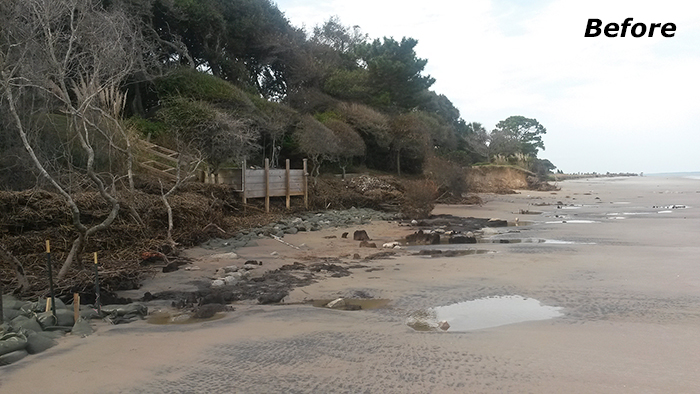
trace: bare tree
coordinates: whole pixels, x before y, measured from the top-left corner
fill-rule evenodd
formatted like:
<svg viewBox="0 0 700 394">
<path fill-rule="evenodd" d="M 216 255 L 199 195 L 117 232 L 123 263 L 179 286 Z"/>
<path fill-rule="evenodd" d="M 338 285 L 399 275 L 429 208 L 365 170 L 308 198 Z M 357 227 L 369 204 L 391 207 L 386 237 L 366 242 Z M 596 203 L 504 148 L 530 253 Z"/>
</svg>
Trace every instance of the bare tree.
<svg viewBox="0 0 700 394">
<path fill-rule="evenodd" d="M 120 207 L 117 197 L 116 184 L 121 176 L 131 176 L 130 165 L 126 175 L 114 171 L 100 172 L 95 159 L 103 160 L 102 154 L 110 154 L 117 147 L 131 160 L 129 139 L 117 120 L 124 100 L 118 93 L 119 87 L 135 69 L 143 52 L 142 40 L 136 28 L 125 13 L 117 9 L 105 9 L 100 1 L 90 0 L 4 0 L 0 6 L 0 88 L 21 140 L 36 169 L 64 199 L 72 212 L 72 219 L 77 235 L 58 275 L 59 279 L 65 277 L 73 261 L 77 259 L 89 236 L 108 227 L 116 217 Z M 84 175 L 110 208 L 108 215 L 99 223 L 90 226 L 81 221 L 80 211 L 72 195 L 73 191 L 60 175 L 35 148 L 31 135 L 39 131 L 32 127 L 32 120 L 39 116 L 58 113 L 66 119 L 66 139 L 77 141 L 79 150 L 85 159 L 80 166 L 69 161 L 62 170 L 74 175 Z M 109 146 L 105 151 L 95 151 L 104 145 Z"/>
<path fill-rule="evenodd" d="M 351 127 L 346 123 L 342 121 L 334 119 L 330 119 L 323 124 L 334 132 L 338 140 L 337 160 L 342 170 L 342 179 L 346 179 L 346 169 L 351 164 L 353 159 L 365 155 L 366 147 L 362 137 Z"/>
<path fill-rule="evenodd" d="M 316 179 L 320 172 L 320 166 L 323 161 L 336 159 L 339 148 L 339 143 L 338 138 L 334 132 L 315 119 L 311 115 L 306 115 L 302 120 L 295 134 L 295 138 L 301 152 L 308 156 L 311 160 L 312 164 L 312 168 L 310 174 Z"/>
</svg>

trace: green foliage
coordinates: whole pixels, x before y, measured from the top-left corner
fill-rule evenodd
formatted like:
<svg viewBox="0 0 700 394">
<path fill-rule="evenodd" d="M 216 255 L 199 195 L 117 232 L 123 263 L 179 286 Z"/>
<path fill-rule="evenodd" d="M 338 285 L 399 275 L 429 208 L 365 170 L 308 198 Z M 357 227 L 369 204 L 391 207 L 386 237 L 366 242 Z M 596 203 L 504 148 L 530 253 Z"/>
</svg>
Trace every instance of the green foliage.
<svg viewBox="0 0 700 394">
<path fill-rule="evenodd" d="M 132 127 L 138 132 L 141 137 L 145 138 L 156 139 L 164 135 L 168 132 L 168 128 L 166 124 L 160 121 L 154 120 L 149 120 L 136 116 L 128 119 L 126 122 L 127 127 Z"/>
<path fill-rule="evenodd" d="M 369 86 L 375 103 L 381 103 L 387 100 L 389 105 L 405 109 L 411 109 L 421 104 L 427 98 L 424 94 L 435 81 L 433 77 L 421 75 L 428 60 L 417 58 L 414 49 L 418 41 L 412 38 L 403 38 L 400 43 L 393 39 L 386 37 L 382 40 L 376 39 L 371 43 L 360 45 L 357 50 L 369 73 Z"/>
<path fill-rule="evenodd" d="M 249 111 L 255 107 L 250 98 L 244 91 L 220 78 L 188 68 L 181 68 L 164 77 L 160 78 L 156 82 L 156 88 L 160 96 L 164 98 L 178 96 L 185 97 L 190 99 L 222 103 L 220 104 Z"/>
<path fill-rule="evenodd" d="M 546 133 L 546 129 L 535 119 L 528 118 L 521 116 L 512 116 L 496 124 L 496 129 L 492 132 L 491 136 L 493 148 L 492 155 L 503 155 L 508 156 L 520 153 L 536 157 L 539 149 L 544 150 L 544 144 L 542 140 L 542 135 Z"/>
<path fill-rule="evenodd" d="M 367 101 L 370 99 L 369 74 L 367 70 L 359 68 L 354 70 L 337 69 L 327 78 L 323 86 L 323 91 L 328 94 L 337 98 L 347 100 Z"/>
<path fill-rule="evenodd" d="M 330 121 L 335 120 L 337 121 L 342 120 L 342 116 L 337 112 L 333 110 L 329 110 L 324 112 L 314 114 L 314 118 L 318 121 L 325 124 Z"/>
</svg>

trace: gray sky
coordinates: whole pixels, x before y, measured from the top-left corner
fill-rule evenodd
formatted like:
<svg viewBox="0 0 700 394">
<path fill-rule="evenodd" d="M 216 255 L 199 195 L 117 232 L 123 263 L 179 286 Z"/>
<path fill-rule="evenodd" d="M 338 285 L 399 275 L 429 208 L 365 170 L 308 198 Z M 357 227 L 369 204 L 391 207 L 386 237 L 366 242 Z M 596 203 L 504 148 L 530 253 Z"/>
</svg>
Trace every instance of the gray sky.
<svg viewBox="0 0 700 394">
<path fill-rule="evenodd" d="M 307 31 L 336 14 L 344 25 L 358 25 L 372 39 L 386 37 L 418 39 L 417 56 L 429 60 L 424 73 L 437 79 L 431 90 L 447 96 L 460 111 L 463 120 L 481 123 L 491 131 L 497 122 L 515 114 L 535 118 L 548 129 L 544 139 L 546 150 L 539 155 L 549 159 L 564 172 L 663 172 L 700 171 L 700 7 L 697 0 L 631 1 L 605 0 L 541 0 L 527 1 L 505 0 L 277 0 L 277 5 L 293 25 L 306 27 Z M 584 38 L 588 18 L 602 19 L 603 23 L 621 23 L 628 17 L 645 24 L 674 22 L 678 27 L 674 38 L 664 38 L 657 32 L 653 37 Z"/>
</svg>

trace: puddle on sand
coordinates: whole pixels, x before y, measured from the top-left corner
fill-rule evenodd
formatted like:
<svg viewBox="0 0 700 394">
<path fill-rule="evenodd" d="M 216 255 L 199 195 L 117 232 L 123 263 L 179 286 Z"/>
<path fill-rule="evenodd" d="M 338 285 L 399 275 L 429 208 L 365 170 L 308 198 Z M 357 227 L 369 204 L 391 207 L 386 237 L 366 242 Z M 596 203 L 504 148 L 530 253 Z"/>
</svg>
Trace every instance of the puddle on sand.
<svg viewBox="0 0 700 394">
<path fill-rule="evenodd" d="M 186 313 L 156 312 L 146 318 L 147 323 L 159 325 L 182 324 L 193 324 L 217 320 L 224 317 L 226 313 L 220 312 L 216 313 L 213 317 L 202 319 L 193 317 L 189 314 Z"/>
<path fill-rule="evenodd" d="M 343 298 L 345 305 L 350 307 L 343 308 L 339 308 L 345 310 L 360 310 L 377 309 L 382 308 L 388 305 L 391 300 L 387 299 L 365 299 Z M 328 303 L 334 301 L 334 299 L 320 299 L 318 300 L 311 300 L 310 302 L 314 307 L 318 307 L 325 308 Z"/>
<path fill-rule="evenodd" d="M 563 220 L 559 221 L 551 221 L 545 222 L 548 224 L 589 224 L 598 223 L 598 222 L 590 220 Z"/>
<path fill-rule="evenodd" d="M 446 321 L 449 325 L 448 332 L 460 332 L 476 330 L 530 321 L 548 320 L 557 317 L 563 316 L 562 308 L 542 305 L 538 300 L 515 295 L 509 296 L 490 297 L 438 307 L 416 312 L 408 319 L 407 324 L 416 331 L 439 331 L 438 326 L 439 322 Z"/>
</svg>

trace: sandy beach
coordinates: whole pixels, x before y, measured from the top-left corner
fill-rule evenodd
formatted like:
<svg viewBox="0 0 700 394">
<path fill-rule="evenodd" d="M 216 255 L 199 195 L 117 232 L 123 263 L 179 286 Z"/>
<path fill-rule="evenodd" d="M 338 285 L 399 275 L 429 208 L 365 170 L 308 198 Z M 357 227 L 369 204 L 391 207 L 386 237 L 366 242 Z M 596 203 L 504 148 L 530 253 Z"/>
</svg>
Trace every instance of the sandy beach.
<svg viewBox="0 0 700 394">
<path fill-rule="evenodd" d="M 352 275 L 339 278 L 330 277 L 294 290 L 282 305 L 234 304 L 236 310 L 217 320 L 185 325 L 159 325 L 141 321 L 118 326 L 96 323 L 96 333 L 86 338 L 66 337 L 57 347 L 0 369 L 0 392 L 9 393 L 477 393 L 700 393 L 700 180 L 662 177 L 576 179 L 560 183 L 560 192 L 521 191 L 511 195 L 481 195 L 485 203 L 479 206 L 439 205 L 432 213 L 507 220 L 512 226 L 484 230 L 480 243 L 458 247 L 482 252 L 452 257 L 418 255 L 418 247 L 401 248 L 390 259 L 359 260 L 364 267 L 351 269 Z M 285 236 L 284 240 L 300 250 L 270 239 L 237 251 L 239 258 L 233 262 L 209 258 L 215 251 L 201 249 L 189 251 L 202 271 L 180 271 L 158 277 L 140 289 L 167 290 L 174 277 L 182 283 L 213 274 L 217 268 L 254 259 L 264 262 L 259 271 L 326 257 L 340 258 L 343 264 L 358 266 L 354 253 L 363 258 L 379 250 L 359 247 L 357 241 L 341 238 L 342 232 L 364 229 L 378 246 L 404 237 L 417 229 L 394 222 L 375 222 L 366 226 L 328 229 Z M 406 324 L 420 317 L 437 315 L 440 307 L 482 299 L 536 300 L 535 307 L 550 308 L 557 317 L 529 319 L 527 314 L 516 323 L 462 331 L 457 321 L 485 319 L 471 310 L 465 316 L 447 315 L 450 330 L 419 331 Z M 349 312 L 316 307 L 309 300 L 332 300 L 339 297 L 382 299 L 382 307 Z M 433 245 L 435 249 L 458 248 L 451 245 Z"/>
</svg>

